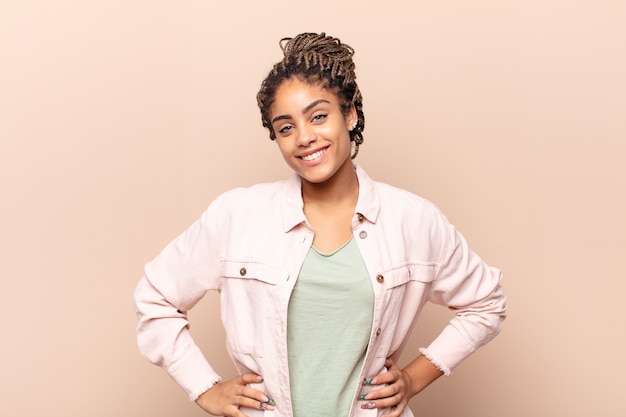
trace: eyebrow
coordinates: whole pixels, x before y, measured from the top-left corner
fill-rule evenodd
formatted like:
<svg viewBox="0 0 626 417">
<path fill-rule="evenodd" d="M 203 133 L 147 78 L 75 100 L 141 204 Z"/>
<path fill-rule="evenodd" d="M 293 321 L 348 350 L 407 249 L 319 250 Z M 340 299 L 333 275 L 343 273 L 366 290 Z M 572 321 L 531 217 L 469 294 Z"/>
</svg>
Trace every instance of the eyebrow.
<svg viewBox="0 0 626 417">
<path fill-rule="evenodd" d="M 331 102 L 325 99 L 319 99 L 307 105 L 302 111 L 302 115 L 306 113 L 317 105 L 321 103 L 329 103 Z M 272 124 L 276 122 L 277 121 L 285 119 L 289 119 L 293 118 L 289 115 L 279 115 L 272 119 Z"/>
</svg>

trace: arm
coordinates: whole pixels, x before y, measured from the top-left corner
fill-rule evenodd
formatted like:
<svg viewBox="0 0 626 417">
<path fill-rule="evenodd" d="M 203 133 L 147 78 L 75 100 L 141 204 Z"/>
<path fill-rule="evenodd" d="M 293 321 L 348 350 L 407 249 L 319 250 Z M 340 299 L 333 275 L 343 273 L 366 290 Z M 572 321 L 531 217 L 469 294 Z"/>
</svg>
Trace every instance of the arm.
<svg viewBox="0 0 626 417">
<path fill-rule="evenodd" d="M 137 339 L 141 353 L 152 362 L 162 367 L 187 393 L 190 399 L 204 410 L 215 415 L 239 417 L 246 416 L 239 408 L 273 409 L 273 401 L 263 393 L 246 385 L 260 382 L 262 376 L 251 373 L 244 374 L 223 382 L 207 361 L 190 335 L 187 313 L 204 295 L 209 290 L 218 290 L 220 286 L 220 274 L 218 245 L 225 242 L 219 238 L 226 222 L 219 220 L 219 214 L 229 210 L 219 210 L 219 197 L 191 227 L 172 242 L 152 261 L 146 265 L 145 272 L 135 292 L 135 303 L 138 320 Z"/>
<path fill-rule="evenodd" d="M 216 232 L 210 222 L 211 216 L 206 213 L 186 231 L 165 247 L 157 257 L 146 265 L 145 272 L 134 293 L 135 308 L 138 320 L 137 339 L 139 350 L 149 361 L 163 368 L 186 392 L 192 401 L 221 379 L 206 360 L 189 333 L 189 324 L 186 312 L 194 306 L 209 289 L 216 288 L 218 272 L 216 262 L 212 260 L 214 247 L 212 235 Z"/>
<path fill-rule="evenodd" d="M 247 416 L 239 409 L 245 407 L 273 410 L 273 402 L 264 393 L 247 386 L 247 384 L 263 382 L 261 376 L 251 373 L 240 375 L 227 381 L 221 382 L 221 377 L 214 371 L 192 339 L 188 329 L 187 314 L 180 310 L 184 304 L 171 302 L 144 276 L 136 290 L 135 297 L 139 320 L 138 331 L 138 342 L 141 352 L 152 362 L 164 368 L 167 372 L 187 393 L 190 398 L 205 411 L 216 416 L 241 417 Z M 204 293 L 200 290 L 197 297 Z M 189 301 L 194 302 L 195 297 Z"/>
<path fill-rule="evenodd" d="M 444 243 L 438 263 L 438 270 L 429 292 L 429 301 L 446 306 L 455 312 L 455 316 L 427 349 L 420 349 L 421 355 L 416 358 L 405 368 L 401 369 L 388 359 L 388 372 L 380 375 L 371 380 L 371 384 L 388 384 L 387 386 L 371 392 L 363 398 L 366 402 L 362 404 L 362 408 L 382 408 L 394 406 L 388 417 L 399 417 L 411 398 L 443 374 L 449 375 L 452 369 L 473 352 L 496 336 L 505 317 L 506 299 L 500 285 L 501 275 L 500 271 L 487 265 L 473 252 L 469 249 L 465 240 L 441 215 L 432 234 L 443 238 Z"/>
<path fill-rule="evenodd" d="M 402 372 L 408 379 L 408 396 L 412 397 L 416 395 L 441 376 L 443 375 L 443 372 L 437 368 L 427 359 L 421 354 L 404 368 L 400 370 L 395 364 L 391 363 L 390 369 Z"/>
<path fill-rule="evenodd" d="M 486 264 L 477 254 L 470 250 L 464 237 L 452 226 L 447 224 L 447 243 L 441 257 L 437 273 L 430 290 L 429 301 L 448 307 L 455 315 L 435 340 L 427 348 L 423 348 L 419 351 L 447 375 L 461 362 L 479 348 L 493 339 L 500 331 L 501 325 L 506 316 L 506 299 L 501 283 L 502 275 L 500 270 Z"/>
<path fill-rule="evenodd" d="M 163 368 L 186 393 L 192 402 L 222 379 L 210 365 L 190 335 L 187 312 L 197 304 L 207 291 L 219 289 L 220 284 L 219 249 L 225 222 L 220 221 L 224 210 L 223 197 L 217 197 L 198 220 L 166 246 L 157 257 L 146 265 L 144 274 L 135 291 L 134 298 L 138 321 L 137 332 L 137 341 L 140 352 L 151 362 Z"/>
</svg>

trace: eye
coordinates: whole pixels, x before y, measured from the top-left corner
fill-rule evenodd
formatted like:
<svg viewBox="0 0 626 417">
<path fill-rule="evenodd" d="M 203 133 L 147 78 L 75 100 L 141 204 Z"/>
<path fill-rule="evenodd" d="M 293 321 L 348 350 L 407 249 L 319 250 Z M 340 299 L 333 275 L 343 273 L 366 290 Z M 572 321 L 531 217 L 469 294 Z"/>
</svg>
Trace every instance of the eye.
<svg viewBox="0 0 626 417">
<path fill-rule="evenodd" d="M 324 120 L 327 116 L 327 114 L 318 114 L 314 116 L 313 115 L 312 121 L 315 122 L 320 122 Z"/>
<path fill-rule="evenodd" d="M 279 133 L 284 136 L 285 135 L 289 134 L 293 129 L 293 126 L 291 125 L 287 125 L 278 130 Z"/>
</svg>

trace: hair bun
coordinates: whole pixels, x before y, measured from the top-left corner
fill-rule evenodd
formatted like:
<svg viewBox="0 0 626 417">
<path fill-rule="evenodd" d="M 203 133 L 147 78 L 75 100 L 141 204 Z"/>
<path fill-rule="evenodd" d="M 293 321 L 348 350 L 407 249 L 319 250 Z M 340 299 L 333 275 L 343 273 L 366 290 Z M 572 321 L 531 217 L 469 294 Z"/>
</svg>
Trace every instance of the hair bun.
<svg viewBox="0 0 626 417">
<path fill-rule="evenodd" d="M 350 61 L 355 52 L 350 46 L 341 43 L 340 39 L 325 35 L 323 32 L 319 34 L 315 33 L 302 33 L 293 38 L 283 38 L 280 42 L 280 46 L 283 51 L 285 57 L 289 56 L 302 55 L 309 53 L 317 53 L 334 59 L 338 61 Z"/>
</svg>

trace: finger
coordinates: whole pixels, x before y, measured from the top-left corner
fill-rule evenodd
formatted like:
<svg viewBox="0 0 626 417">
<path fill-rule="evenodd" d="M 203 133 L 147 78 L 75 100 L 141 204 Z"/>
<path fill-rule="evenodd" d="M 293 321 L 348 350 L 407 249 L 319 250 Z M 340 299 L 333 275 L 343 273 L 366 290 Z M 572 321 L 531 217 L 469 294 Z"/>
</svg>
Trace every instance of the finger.
<svg viewBox="0 0 626 417">
<path fill-rule="evenodd" d="M 257 402 L 272 403 L 273 401 L 272 399 L 268 397 L 265 393 L 256 389 L 248 387 L 246 387 L 242 390 L 241 395 L 242 397 L 249 398 Z"/>
<path fill-rule="evenodd" d="M 391 384 L 397 381 L 400 377 L 400 369 L 394 369 L 376 376 L 376 377 L 366 381 L 365 385 L 376 385 Z"/>
<path fill-rule="evenodd" d="M 398 379 L 399 375 L 394 375 L 392 371 L 400 371 L 400 369 L 397 365 L 391 358 L 386 358 L 384 365 L 387 370 L 387 372 L 381 374 L 374 377 L 370 379 L 364 379 L 362 385 L 378 385 L 387 383 L 391 383 Z"/>
<path fill-rule="evenodd" d="M 385 362 L 385 366 L 388 370 L 395 369 L 400 369 L 392 358 L 387 358 Z"/>
<path fill-rule="evenodd" d="M 275 409 L 275 405 L 274 401 L 270 399 L 269 401 L 265 402 L 259 402 L 258 407 L 261 410 L 270 410 L 270 411 Z"/>
<path fill-rule="evenodd" d="M 269 398 L 268 401 L 261 401 L 250 398 L 241 398 L 239 404 L 239 408 L 242 409 L 248 408 L 262 410 L 270 410 L 270 411 L 275 409 L 275 402 Z"/>
<path fill-rule="evenodd" d="M 388 413 L 387 416 L 391 415 L 396 416 L 400 415 L 405 406 L 399 407 L 400 401 L 398 397 L 392 397 L 379 400 L 372 401 L 367 401 L 361 404 L 361 409 L 391 409 L 391 414 Z"/>
<path fill-rule="evenodd" d="M 263 382 L 263 378 L 259 375 L 254 373 L 246 373 L 239 376 L 238 381 L 242 384 L 240 385 L 244 385 Z"/>
<path fill-rule="evenodd" d="M 370 401 L 370 402 L 374 402 L 376 404 L 376 408 L 383 409 L 390 409 L 399 405 L 402 403 L 402 399 L 400 395 L 395 395 L 393 396 L 384 398 Z"/>
<path fill-rule="evenodd" d="M 263 410 L 273 410 L 275 405 L 275 401 L 263 392 L 248 386 L 243 386 L 238 396 L 237 404 L 241 407 L 255 408 Z"/>
<path fill-rule="evenodd" d="M 361 400 L 367 401 L 370 400 L 376 400 L 388 398 L 398 394 L 399 388 L 394 385 L 387 385 L 383 387 L 372 391 L 366 394 L 361 394 L 359 398 Z"/>
</svg>

